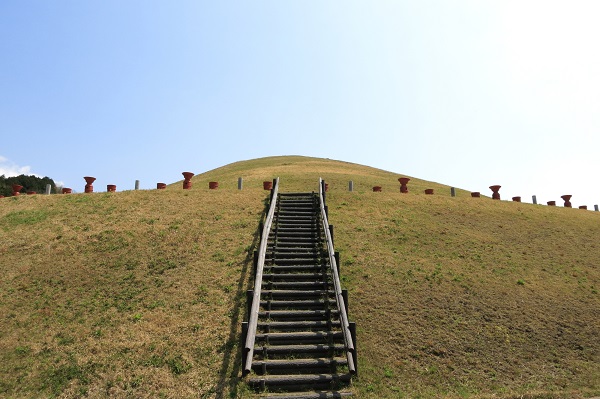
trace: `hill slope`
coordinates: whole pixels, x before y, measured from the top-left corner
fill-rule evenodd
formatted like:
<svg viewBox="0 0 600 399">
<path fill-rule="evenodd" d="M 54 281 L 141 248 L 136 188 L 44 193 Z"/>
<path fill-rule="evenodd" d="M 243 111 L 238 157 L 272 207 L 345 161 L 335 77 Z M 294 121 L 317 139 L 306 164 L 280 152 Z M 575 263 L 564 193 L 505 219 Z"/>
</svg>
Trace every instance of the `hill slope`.
<svg viewBox="0 0 600 399">
<path fill-rule="evenodd" d="M 49 196 L 31 196 L 0 200 L 0 391 L 2 397 L 130 397 L 201 398 L 250 397 L 239 377 L 238 331 L 244 315 L 245 290 L 249 288 L 251 259 L 266 196 L 260 183 L 279 175 L 282 191 L 316 191 L 319 175 L 330 183 L 328 198 L 331 223 L 335 225 L 336 249 L 341 252 L 343 283 L 350 291 L 350 317 L 357 322 L 361 376 L 353 388 L 361 398 L 508 397 L 587 397 L 600 394 L 600 275 L 597 237 L 600 230 L 600 213 L 470 198 L 460 191 L 457 198 L 450 197 L 448 187 L 415 179 L 409 183 L 410 194 L 399 194 L 396 174 L 349 163 L 302 157 L 272 157 L 228 165 L 194 177 L 194 189 L 183 191 L 179 182 L 164 190 Z M 220 190 L 207 190 L 207 181 L 220 181 Z M 435 196 L 421 195 L 423 188 L 437 188 Z M 238 176 L 244 176 L 244 190 L 237 191 Z M 372 185 L 383 185 L 383 193 L 370 192 Z M 347 192 L 348 180 L 354 180 L 355 192 Z"/>
</svg>

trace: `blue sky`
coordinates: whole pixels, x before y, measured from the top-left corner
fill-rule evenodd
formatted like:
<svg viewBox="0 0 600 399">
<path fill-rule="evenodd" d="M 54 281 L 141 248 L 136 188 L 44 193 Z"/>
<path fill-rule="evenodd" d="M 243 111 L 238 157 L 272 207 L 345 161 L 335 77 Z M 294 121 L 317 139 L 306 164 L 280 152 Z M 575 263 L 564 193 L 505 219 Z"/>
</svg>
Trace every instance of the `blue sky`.
<svg viewBox="0 0 600 399">
<path fill-rule="evenodd" d="M 558 200 L 561 194 L 573 194 L 573 205 L 600 203 L 599 163 L 600 133 L 600 2 L 594 1 L 357 1 L 65 1 L 1 1 L 0 7 L 0 174 L 31 173 L 49 176 L 81 192 L 86 174 L 96 176 L 98 189 L 113 183 L 120 189 L 131 189 L 138 178 L 143 189 L 182 179 L 181 171 L 200 173 L 235 161 L 273 155 L 305 155 L 355 162 L 487 194 L 491 184 L 500 184 L 504 200 L 519 194 L 528 202 L 535 193 L 539 201 Z"/>
</svg>

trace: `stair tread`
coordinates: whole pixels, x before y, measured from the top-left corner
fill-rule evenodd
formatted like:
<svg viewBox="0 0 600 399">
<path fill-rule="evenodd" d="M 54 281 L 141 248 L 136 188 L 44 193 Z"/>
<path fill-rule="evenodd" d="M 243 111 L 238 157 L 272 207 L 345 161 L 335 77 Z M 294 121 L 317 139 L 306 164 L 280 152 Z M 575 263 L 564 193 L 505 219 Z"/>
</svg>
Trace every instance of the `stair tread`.
<svg viewBox="0 0 600 399">
<path fill-rule="evenodd" d="M 264 294 L 271 294 L 275 295 L 278 294 L 308 294 L 321 295 L 327 294 L 331 293 L 327 290 L 262 290 L 263 295 Z"/>
<path fill-rule="evenodd" d="M 274 281 L 263 281 L 263 285 L 281 288 L 288 287 L 293 288 L 297 288 L 299 289 L 309 287 L 319 287 L 328 286 L 332 284 L 331 282 L 314 280 L 310 281 Z"/>
<path fill-rule="evenodd" d="M 265 265 L 265 268 L 269 268 L 272 270 L 278 270 L 282 271 L 299 269 L 300 270 L 320 270 L 324 268 L 328 269 L 327 268 L 326 266 L 311 264 L 313 265 Z"/>
<path fill-rule="evenodd" d="M 338 380 L 339 381 L 350 381 L 353 376 L 349 373 L 344 373 L 342 374 L 289 374 L 285 375 L 279 374 L 257 376 L 249 379 L 250 383 L 259 383 L 262 381 L 274 383 L 302 383 L 330 381 Z"/>
<path fill-rule="evenodd" d="M 259 317 L 286 317 L 290 318 L 295 317 L 299 318 L 302 317 L 327 317 L 327 310 L 320 310 L 316 309 L 314 310 L 283 310 L 261 311 L 259 313 Z M 333 315 L 337 315 L 339 312 L 336 310 L 330 310 L 329 312 Z"/>
<path fill-rule="evenodd" d="M 323 357 L 319 358 L 307 358 L 285 359 L 277 359 L 257 360 L 252 362 L 253 366 L 262 366 L 263 364 L 273 366 L 289 366 L 287 365 L 300 366 L 325 365 L 336 364 L 343 365 L 347 363 L 347 359 L 343 357 L 324 358 Z"/>
<path fill-rule="evenodd" d="M 326 344 L 296 344 L 276 345 L 272 345 L 265 347 L 264 345 L 260 345 L 256 348 L 254 352 L 259 351 L 266 347 L 267 351 L 278 352 L 298 352 L 313 351 L 336 350 L 344 350 L 344 344 Z"/>
<path fill-rule="evenodd" d="M 265 396 L 260 396 L 260 399 L 333 399 L 352 396 L 352 392 L 343 390 L 339 391 L 317 391 L 295 392 L 291 392 L 282 394 L 276 393 L 270 393 Z"/>
<path fill-rule="evenodd" d="M 324 274 L 322 273 L 263 273 L 263 279 L 266 278 L 273 278 L 277 277 L 286 278 L 322 278 Z"/>
<path fill-rule="evenodd" d="M 332 326 L 340 326 L 340 320 L 335 320 L 330 322 L 326 320 L 322 321 L 314 321 L 306 320 L 304 321 L 294 321 L 284 322 L 280 321 L 260 322 L 256 324 L 260 327 L 281 328 L 293 328 L 314 327 L 318 327 L 327 326 L 331 323 Z"/>
<path fill-rule="evenodd" d="M 291 308 L 297 308 L 297 309 L 309 307 L 311 308 L 316 307 L 324 307 L 328 304 L 331 305 L 335 305 L 336 303 L 334 299 L 331 299 L 327 301 L 321 300 L 306 300 L 284 301 L 261 301 L 260 304 L 263 308 L 268 306 L 282 308 L 282 307 Z"/>
<path fill-rule="evenodd" d="M 340 331 L 301 331 L 299 332 L 284 332 L 266 333 L 262 333 L 256 334 L 256 338 L 267 338 L 265 337 L 274 338 L 278 338 L 301 337 L 325 337 L 341 335 L 343 333 Z"/>
</svg>

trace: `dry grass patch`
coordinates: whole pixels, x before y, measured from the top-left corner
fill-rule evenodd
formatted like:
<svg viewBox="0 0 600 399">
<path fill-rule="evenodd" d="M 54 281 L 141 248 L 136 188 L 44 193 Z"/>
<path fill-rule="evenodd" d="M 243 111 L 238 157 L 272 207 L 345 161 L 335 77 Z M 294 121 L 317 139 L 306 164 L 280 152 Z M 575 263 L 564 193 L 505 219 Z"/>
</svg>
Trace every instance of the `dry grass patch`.
<svg viewBox="0 0 600 399">
<path fill-rule="evenodd" d="M 599 253 L 596 240 L 599 230 L 600 215 L 590 212 L 479 199 L 375 193 L 364 194 L 332 193 L 329 197 L 330 219 L 336 226 L 336 248 L 342 252 L 342 272 L 344 283 L 350 290 L 350 316 L 357 322 L 362 376 L 355 386 L 361 397 L 408 397 L 412 398 L 463 397 L 516 397 L 537 392 L 533 397 L 584 397 L 600 393 L 600 338 Z"/>
<path fill-rule="evenodd" d="M 561 398 L 600 395 L 600 328 L 599 213 L 471 198 L 458 189 L 459 198 L 451 198 L 449 187 L 412 178 L 408 195 L 400 194 L 397 174 L 343 162 L 303 157 L 274 157 L 232 164 L 194 177 L 192 191 L 182 191 L 180 181 L 165 190 L 49 196 L 25 196 L 0 202 L 0 396 L 14 398 L 47 397 L 129 398 L 218 398 L 253 397 L 239 378 L 239 328 L 245 312 L 245 290 L 249 288 L 251 260 L 266 196 L 261 182 L 280 176 L 283 192 L 317 190 L 318 176 L 330 183 L 328 202 L 331 222 L 335 225 L 336 248 L 342 253 L 342 285 L 350 289 L 350 316 L 358 325 L 360 379 L 353 386 L 359 398 Z M 208 181 L 220 181 L 219 191 L 208 190 Z M 244 191 L 237 191 L 237 177 L 244 177 Z M 348 180 L 354 180 L 355 193 L 347 192 Z M 435 196 L 423 195 L 424 188 L 435 188 Z M 370 192 L 373 185 L 383 186 L 383 193 Z"/>
<path fill-rule="evenodd" d="M 194 184 L 199 184 L 203 187 L 207 187 L 209 181 L 217 180 L 221 186 L 232 189 L 237 187 L 237 177 L 243 177 L 245 187 L 262 187 L 262 182 L 271 180 L 280 176 L 283 191 L 290 192 L 318 191 L 318 180 L 320 176 L 329 183 L 330 192 L 348 192 L 348 181 L 353 180 L 355 192 L 360 193 L 371 192 L 373 186 L 382 186 L 384 192 L 399 192 L 400 185 L 397 179 L 406 175 L 401 175 L 387 171 L 346 162 L 325 159 L 296 156 L 283 156 L 263 158 L 254 160 L 237 162 L 194 177 Z M 417 195 L 424 195 L 423 191 L 428 188 L 434 188 L 437 195 L 450 196 L 450 187 L 440 184 L 426 181 L 415 178 L 411 178 L 408 186 L 411 193 Z M 465 190 L 456 190 L 460 194 L 465 194 Z"/>
<path fill-rule="evenodd" d="M 3 397 L 52 397 L 227 397 L 237 390 L 237 362 L 237 343 L 251 255 L 265 196 L 262 190 L 226 191 L 191 190 L 187 192 L 172 189 L 164 191 L 144 191 L 103 194 L 19 198 L 15 201 L 4 200 L 0 209 L 1 267 L 0 338 L 0 392 Z"/>
</svg>

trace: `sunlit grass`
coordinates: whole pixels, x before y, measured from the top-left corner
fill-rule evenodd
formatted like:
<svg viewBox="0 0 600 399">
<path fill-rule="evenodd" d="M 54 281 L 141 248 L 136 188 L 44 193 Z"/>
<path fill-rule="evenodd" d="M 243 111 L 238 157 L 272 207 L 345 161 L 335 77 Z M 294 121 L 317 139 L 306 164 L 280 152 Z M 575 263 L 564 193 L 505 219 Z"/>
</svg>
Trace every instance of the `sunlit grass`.
<svg viewBox="0 0 600 399">
<path fill-rule="evenodd" d="M 342 285 L 350 290 L 350 319 L 357 322 L 360 376 L 352 388 L 360 398 L 574 398 L 600 395 L 600 281 L 598 241 L 600 213 L 473 198 L 458 189 L 458 198 L 451 198 L 449 187 L 412 178 L 408 194 L 399 194 L 398 175 L 349 163 L 301 157 L 276 157 L 234 164 L 194 177 L 192 190 L 181 190 L 181 181 L 163 190 L 8 198 L 0 201 L 0 396 L 14 398 L 47 397 L 103 397 L 228 398 L 253 396 L 239 379 L 239 333 L 245 310 L 245 290 L 249 288 L 252 254 L 267 192 L 262 190 L 262 182 L 280 176 L 282 191 L 316 191 L 318 176 L 329 181 L 328 203 L 331 223 L 335 225 L 336 249 L 341 252 Z M 208 181 L 220 181 L 219 190 L 208 190 Z M 237 191 L 237 177 L 244 177 L 244 190 Z M 435 196 L 423 195 L 424 188 L 435 188 Z M 373 185 L 383 186 L 383 193 L 372 193 Z M 354 193 L 348 193 L 348 180 L 354 181 Z"/>
</svg>

